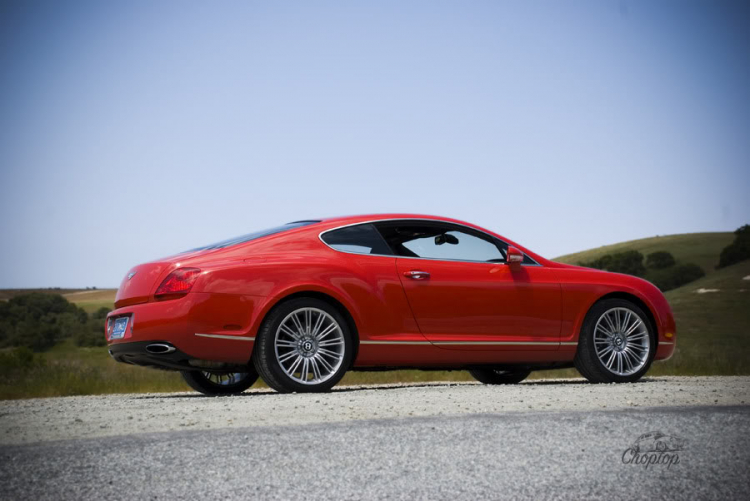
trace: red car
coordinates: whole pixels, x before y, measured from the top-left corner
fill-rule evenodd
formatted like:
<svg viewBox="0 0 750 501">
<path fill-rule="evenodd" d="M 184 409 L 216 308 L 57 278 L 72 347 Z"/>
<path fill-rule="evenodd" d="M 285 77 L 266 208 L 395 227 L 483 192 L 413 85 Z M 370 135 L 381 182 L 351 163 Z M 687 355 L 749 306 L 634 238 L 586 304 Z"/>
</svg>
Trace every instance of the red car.
<svg viewBox="0 0 750 501">
<path fill-rule="evenodd" d="M 574 367 L 591 382 L 634 382 L 644 375 L 653 360 L 669 359 L 675 348 L 675 323 L 668 303 L 656 287 L 640 278 L 552 262 L 495 233 L 458 220 L 422 215 L 390 214 L 299 221 L 200 248 L 133 268 L 123 280 L 105 328 L 111 356 L 119 362 L 180 371 L 191 388 L 210 395 L 243 392 L 260 377 L 271 387 L 281 392 L 328 391 L 348 370 L 421 369 L 465 369 L 484 384 L 520 383 L 532 370 Z"/>
</svg>

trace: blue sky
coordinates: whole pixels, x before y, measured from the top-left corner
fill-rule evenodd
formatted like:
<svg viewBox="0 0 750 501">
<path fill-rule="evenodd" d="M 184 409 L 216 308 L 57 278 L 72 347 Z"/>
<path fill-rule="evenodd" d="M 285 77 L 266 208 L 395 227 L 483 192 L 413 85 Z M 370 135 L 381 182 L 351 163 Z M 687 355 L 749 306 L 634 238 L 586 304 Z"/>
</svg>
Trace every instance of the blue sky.
<svg viewBox="0 0 750 501">
<path fill-rule="evenodd" d="M 732 230 L 750 221 L 750 12 L 749 2 L 684 1 L 498 2 L 148 2 L 3 2 L 0 6 L 0 209 L 2 213 L 0 287 L 115 286 L 132 265 L 211 242 L 297 219 L 346 214 L 404 211 L 452 216 L 480 224 L 549 257 L 634 238 L 673 233 Z"/>
</svg>

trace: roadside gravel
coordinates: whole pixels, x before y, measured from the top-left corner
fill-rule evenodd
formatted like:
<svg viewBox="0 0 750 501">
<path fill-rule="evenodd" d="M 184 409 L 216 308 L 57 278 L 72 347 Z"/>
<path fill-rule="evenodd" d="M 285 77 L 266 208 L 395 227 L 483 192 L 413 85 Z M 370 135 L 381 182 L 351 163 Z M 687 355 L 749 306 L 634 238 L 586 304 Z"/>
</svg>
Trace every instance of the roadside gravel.
<svg viewBox="0 0 750 501">
<path fill-rule="evenodd" d="M 594 411 L 657 406 L 721 406 L 750 404 L 750 377 L 659 377 L 645 379 L 636 384 L 592 385 L 579 379 L 530 381 L 514 386 L 489 386 L 472 383 L 441 383 L 336 387 L 331 393 L 282 395 L 268 390 L 252 390 L 238 396 L 213 398 L 191 393 L 114 395 L 0 401 L 0 445 L 20 444 L 179 430 L 210 430 L 259 426 L 285 426 L 392 418 L 474 415 L 537 411 Z"/>
</svg>

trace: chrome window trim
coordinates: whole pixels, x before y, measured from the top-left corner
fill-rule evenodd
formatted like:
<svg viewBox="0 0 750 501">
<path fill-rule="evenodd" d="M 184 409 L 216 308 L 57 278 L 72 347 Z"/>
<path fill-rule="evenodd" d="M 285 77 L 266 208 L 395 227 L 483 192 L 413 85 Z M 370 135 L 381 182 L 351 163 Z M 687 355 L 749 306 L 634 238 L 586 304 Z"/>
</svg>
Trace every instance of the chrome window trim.
<svg viewBox="0 0 750 501">
<path fill-rule="evenodd" d="M 327 247 L 337 252 L 361 256 L 372 256 L 433 261 L 444 262 L 454 262 L 481 263 L 489 265 L 507 265 L 507 261 L 502 263 L 493 263 L 485 261 L 477 261 L 453 259 L 443 259 L 424 257 L 401 256 L 394 254 L 387 255 L 383 254 L 367 254 L 344 251 L 335 248 L 326 243 L 322 237 L 326 233 L 353 226 L 382 222 L 405 221 L 421 221 L 446 224 L 460 227 L 486 235 L 491 238 L 503 243 L 506 247 L 510 245 L 501 239 L 485 231 L 462 224 L 438 219 L 416 218 L 392 218 L 390 219 L 381 219 L 362 221 L 348 224 L 322 231 L 318 235 L 319 240 Z M 521 266 L 534 266 L 543 267 L 524 252 L 523 254 L 534 263 L 528 264 L 521 263 Z"/>
</svg>

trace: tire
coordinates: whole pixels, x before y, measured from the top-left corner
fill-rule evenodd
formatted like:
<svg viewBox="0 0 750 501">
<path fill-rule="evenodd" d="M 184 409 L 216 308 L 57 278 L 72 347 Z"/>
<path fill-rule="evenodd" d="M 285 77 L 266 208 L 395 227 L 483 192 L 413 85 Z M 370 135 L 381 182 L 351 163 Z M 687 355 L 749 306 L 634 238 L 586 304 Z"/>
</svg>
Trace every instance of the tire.
<svg viewBox="0 0 750 501">
<path fill-rule="evenodd" d="M 303 393 L 328 391 L 339 382 L 351 364 L 354 348 L 352 334 L 346 321 L 338 311 L 326 302 L 313 298 L 298 298 L 282 303 L 274 308 L 265 320 L 258 333 L 252 361 L 257 371 L 268 386 L 281 393 L 298 392 Z"/>
<path fill-rule="evenodd" d="M 656 352 L 656 342 L 655 329 L 645 312 L 637 305 L 630 301 L 621 299 L 607 299 L 597 303 L 591 308 L 584 321 L 579 339 L 578 348 L 574 361 L 575 366 L 581 375 L 593 383 L 621 383 L 638 381 L 649 369 Z"/>
<path fill-rule="evenodd" d="M 245 373 L 219 373 L 204 371 L 181 371 L 181 374 L 186 383 L 193 389 L 203 394 L 213 396 L 238 394 L 243 392 L 254 384 L 258 378 L 258 374 L 252 368 L 250 371 Z"/>
<path fill-rule="evenodd" d="M 500 385 L 515 384 L 519 383 L 528 377 L 531 371 L 527 370 L 511 371 L 506 371 L 490 369 L 476 369 L 468 371 L 476 380 L 485 384 L 496 385 Z"/>
</svg>

